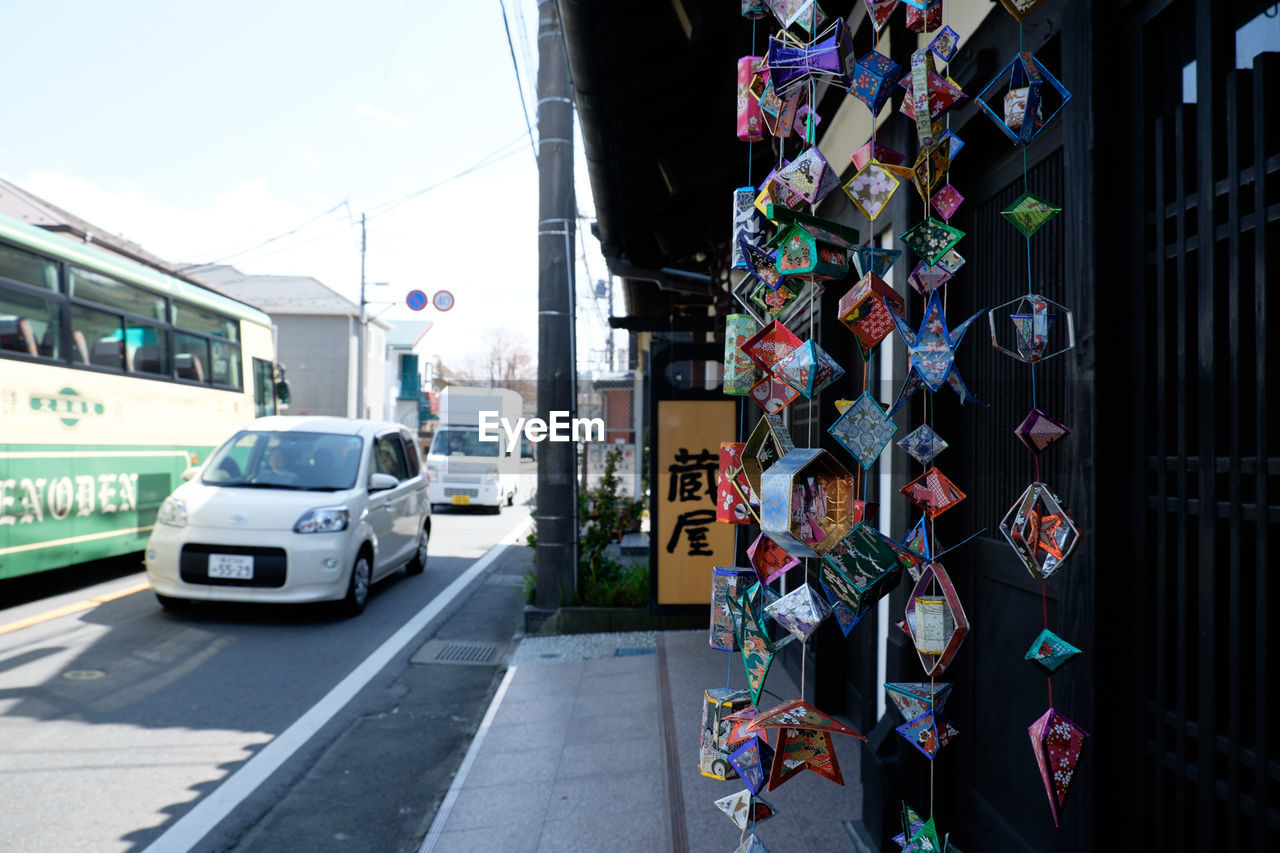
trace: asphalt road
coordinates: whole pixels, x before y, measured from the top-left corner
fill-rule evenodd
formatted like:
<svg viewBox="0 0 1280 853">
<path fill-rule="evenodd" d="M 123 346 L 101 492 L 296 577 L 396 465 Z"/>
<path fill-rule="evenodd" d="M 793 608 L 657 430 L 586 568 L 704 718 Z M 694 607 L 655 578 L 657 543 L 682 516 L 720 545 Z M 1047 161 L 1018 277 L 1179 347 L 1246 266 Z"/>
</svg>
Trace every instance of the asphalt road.
<svg viewBox="0 0 1280 853">
<path fill-rule="evenodd" d="M 499 549 L 469 586 L 442 608 L 440 595 L 496 543 L 527 523 L 528 509 L 517 505 L 496 516 L 457 511 L 435 514 L 428 570 L 416 578 L 399 572 L 376 586 L 363 615 L 341 620 L 322 608 L 204 605 L 177 616 L 160 610 L 141 573 L 123 574 L 107 566 L 98 582 L 72 590 L 42 580 L 43 590 L 7 598 L 21 603 L 0 610 L 0 802 L 0 849 L 21 851 L 262 850 L 415 850 L 497 682 L 498 666 L 450 666 L 410 660 L 434 636 L 506 644 L 517 629 L 523 600 L 518 577 L 530 565 L 527 548 Z M 331 695 L 360 671 L 367 674 L 348 697 Z M 78 573 L 76 582 L 94 581 L 92 570 Z"/>
</svg>

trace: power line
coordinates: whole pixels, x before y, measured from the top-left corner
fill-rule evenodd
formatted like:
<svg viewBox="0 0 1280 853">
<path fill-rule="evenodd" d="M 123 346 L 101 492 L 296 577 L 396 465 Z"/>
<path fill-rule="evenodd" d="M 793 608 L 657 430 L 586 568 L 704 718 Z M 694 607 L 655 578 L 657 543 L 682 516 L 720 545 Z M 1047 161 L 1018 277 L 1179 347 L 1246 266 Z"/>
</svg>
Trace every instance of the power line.
<svg viewBox="0 0 1280 853">
<path fill-rule="evenodd" d="M 307 227 L 340 209 L 348 204 L 345 200 L 330 208 L 295 227 L 265 240 L 248 248 L 205 262 L 212 264 L 222 263 L 249 253 L 279 240 L 297 233 Z"/>
<path fill-rule="evenodd" d="M 527 107 L 524 90 L 513 42 L 505 4 L 505 0 L 499 0 L 505 30 L 517 85 L 517 91 L 525 121 L 531 149 L 536 164 L 538 160 L 538 154 L 535 141 L 534 134 Z"/>
</svg>

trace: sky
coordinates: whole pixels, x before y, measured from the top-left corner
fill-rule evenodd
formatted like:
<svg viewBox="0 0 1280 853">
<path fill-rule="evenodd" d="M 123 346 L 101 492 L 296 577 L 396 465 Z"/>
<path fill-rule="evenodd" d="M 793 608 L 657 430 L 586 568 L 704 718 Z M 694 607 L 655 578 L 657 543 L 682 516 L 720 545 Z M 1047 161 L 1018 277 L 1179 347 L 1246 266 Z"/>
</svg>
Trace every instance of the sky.
<svg viewBox="0 0 1280 853">
<path fill-rule="evenodd" d="M 366 281 L 389 283 L 367 288 L 369 316 L 431 324 L 428 349 L 448 363 L 465 361 L 490 329 L 504 329 L 537 353 L 537 169 L 520 97 L 534 122 L 537 10 L 535 0 L 505 0 L 522 85 L 518 86 L 499 0 L 459 3 L 440 0 L 279 0 L 206 4 L 127 0 L 116 5 L 74 0 L 61 3 L 25 3 L 6 10 L 6 65 L 24 72 L 6 94 L 7 131 L 0 139 L 0 176 L 98 226 L 174 263 L 223 262 L 251 274 L 310 275 L 356 303 L 360 289 L 360 214 L 367 216 Z M 605 265 L 587 228 L 593 210 L 580 142 L 576 145 L 578 204 L 588 245 L 578 249 L 579 368 L 603 363 L 605 301 L 593 299 L 594 280 L 606 278 Z M 403 300 L 412 289 L 454 294 L 454 309 L 410 311 Z"/>
</svg>

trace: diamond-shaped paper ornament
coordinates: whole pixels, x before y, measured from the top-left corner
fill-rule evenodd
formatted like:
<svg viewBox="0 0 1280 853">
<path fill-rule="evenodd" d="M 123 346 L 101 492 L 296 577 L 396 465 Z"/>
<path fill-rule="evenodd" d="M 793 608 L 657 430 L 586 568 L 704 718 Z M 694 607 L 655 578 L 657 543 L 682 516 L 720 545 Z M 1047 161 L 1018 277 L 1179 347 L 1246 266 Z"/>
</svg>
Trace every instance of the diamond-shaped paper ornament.
<svg viewBox="0 0 1280 853">
<path fill-rule="evenodd" d="M 744 474 L 756 498 L 760 495 L 762 473 L 766 470 L 784 455 L 794 449 L 794 443 L 785 424 L 779 416 L 766 414 L 756 425 L 744 444 L 741 457 Z"/>
<path fill-rule="evenodd" d="M 881 277 L 887 274 L 902 253 L 902 249 L 885 249 L 868 246 L 860 246 L 850 251 L 858 277 L 862 278 L 871 273 Z"/>
<path fill-rule="evenodd" d="M 905 160 L 905 155 L 884 144 L 873 140 L 866 143 L 851 154 L 851 159 L 855 167 L 860 170 L 872 161 L 876 161 L 885 166 L 900 166 Z"/>
<path fill-rule="evenodd" d="M 818 14 L 818 26 L 826 19 L 820 8 L 815 11 L 813 7 L 815 0 L 764 0 L 765 5 L 784 28 L 788 28 L 797 23 L 801 24 L 807 31 L 812 22 L 813 15 Z"/>
<path fill-rule="evenodd" d="M 926 424 L 922 424 L 903 438 L 896 444 L 918 462 L 927 465 L 950 445 Z"/>
<path fill-rule="evenodd" d="M 960 205 L 964 200 L 963 195 L 951 184 L 947 184 L 932 196 L 931 203 L 933 208 L 945 221 L 953 218 Z"/>
<path fill-rule="evenodd" d="M 777 363 L 801 345 L 801 340 L 782 324 L 775 321 L 765 326 L 739 346 L 742 350 L 761 370 L 772 371 Z"/>
<path fill-rule="evenodd" d="M 943 9 L 942 0 L 932 0 L 922 7 L 908 0 L 908 5 L 906 9 L 905 22 L 908 29 L 917 33 L 927 33 L 932 32 L 942 25 Z"/>
<path fill-rule="evenodd" d="M 938 263 L 942 256 L 954 248 L 965 235 L 965 233 L 945 223 L 930 217 L 902 234 L 899 239 L 919 257 L 931 265 Z"/>
<path fill-rule="evenodd" d="M 979 107 L 1015 145 L 1029 143 L 1055 117 L 1072 97 L 1071 93 L 1029 52 L 1019 54 L 993 78 L 977 97 Z M 989 104 L 989 96 L 994 90 L 1003 92 L 1000 114 Z"/>
<path fill-rule="evenodd" d="M 873 50 L 857 60 L 852 73 L 852 82 L 848 92 L 868 106 L 873 115 L 878 115 L 891 97 L 894 83 L 902 74 L 902 66 L 885 55 Z"/>
<path fill-rule="evenodd" d="M 905 613 L 906 630 L 914 644 L 926 675 L 931 678 L 938 677 L 953 660 L 969 629 L 968 621 L 951 579 L 941 564 L 935 561 L 925 565 L 920 577 L 908 598 Z"/>
<path fill-rule="evenodd" d="M 790 452 L 762 475 L 760 522 L 762 531 L 795 557 L 818 557 L 830 550 L 853 525 L 853 477 L 832 454 L 820 448 L 800 448 Z"/>
<path fill-rule="evenodd" d="M 1024 658 L 1035 662 L 1051 673 L 1055 671 L 1082 651 L 1045 627 L 1032 643 Z"/>
<path fill-rule="evenodd" d="M 1081 754 L 1085 740 L 1090 736 L 1087 732 L 1051 707 L 1029 727 L 1028 731 L 1050 805 L 1054 823 L 1058 825 L 1059 811 L 1063 804 Z"/>
<path fill-rule="evenodd" d="M 787 277 L 778 272 L 776 265 L 776 253 L 766 251 L 752 244 L 744 237 L 739 237 L 738 246 L 742 260 L 745 264 L 748 277 L 762 284 L 773 292 L 787 284 Z"/>
<path fill-rule="evenodd" d="M 807 149 L 788 164 L 776 172 L 776 180 L 794 192 L 810 204 L 818 204 L 822 199 L 819 193 L 823 173 L 830 169 L 830 165 L 816 145 Z"/>
<path fill-rule="evenodd" d="M 922 296 L 926 296 L 934 290 L 953 278 L 953 273 L 944 268 L 941 264 L 931 266 L 920 260 L 908 278 L 908 282 L 913 289 Z"/>
<path fill-rule="evenodd" d="M 910 721 L 928 712 L 942 713 L 953 686 L 946 682 L 916 682 L 914 683 L 885 683 L 886 696 L 895 706 L 905 721 Z"/>
<path fill-rule="evenodd" d="M 768 584 L 800 564 L 799 558 L 792 556 L 766 534 L 761 533 L 748 549 L 747 554 L 757 578 L 764 584 Z"/>
<path fill-rule="evenodd" d="M 1079 539 L 1079 532 L 1072 518 L 1061 506 L 1057 497 L 1045 483 L 1035 482 L 1028 487 L 1002 520 L 1000 530 L 1020 560 L 1032 575 L 1038 579 L 1046 579 L 1054 574 L 1071 553 Z"/>
<path fill-rule="evenodd" d="M 749 390 L 748 395 L 767 414 L 777 415 L 800 396 L 798 392 L 779 377 L 769 373 L 764 375 L 760 381 Z"/>
<path fill-rule="evenodd" d="M 944 63 L 951 61 L 958 49 L 960 38 L 957 32 L 948 26 L 944 26 L 930 44 L 930 50 Z"/>
<path fill-rule="evenodd" d="M 845 372 L 827 352 L 810 339 L 782 358 L 774 365 L 773 373 L 805 397 L 811 399 L 843 376 Z"/>
<path fill-rule="evenodd" d="M 763 844 L 753 832 L 742 841 L 738 848 L 735 849 L 734 853 L 770 853 L 769 849 Z"/>
<path fill-rule="evenodd" d="M 992 344 L 997 351 L 1023 362 L 1034 364 L 1070 350 L 1075 346 L 1074 322 L 1073 313 L 1066 307 L 1039 294 L 1027 293 L 988 311 L 988 319 Z M 1009 321 L 1006 325 L 1001 319 L 1006 316 Z"/>
<path fill-rule="evenodd" d="M 901 578 L 902 565 L 895 552 L 876 529 L 865 522 L 856 525 L 825 555 L 819 568 L 819 576 L 825 588 L 858 615 L 867 611 L 871 605 L 892 591 Z"/>
<path fill-rule="evenodd" d="M 947 746 L 960 732 L 950 720 L 933 711 L 929 711 L 897 727 L 896 731 L 906 739 L 930 760 L 934 759 L 943 747 Z"/>
<path fill-rule="evenodd" d="M 964 266 L 965 260 L 957 250 L 953 249 L 943 255 L 932 268 L 943 270 L 954 275 Z"/>
<path fill-rule="evenodd" d="M 926 149 L 921 151 L 911 168 L 911 179 L 922 202 L 928 203 L 932 193 L 945 183 L 948 178 L 951 166 L 951 161 L 944 142 L 940 142 Z"/>
<path fill-rule="evenodd" d="M 761 822 L 774 816 L 776 812 L 772 805 L 761 799 L 754 797 L 748 788 L 714 801 L 715 806 L 732 820 L 739 829 L 745 831 L 749 825 Z"/>
<path fill-rule="evenodd" d="M 804 307 L 821 295 L 823 288 L 816 282 L 802 277 L 788 278 L 786 283 L 773 290 L 750 274 L 743 277 L 733 289 L 733 296 L 745 310 L 763 326 L 771 322 L 787 323 Z"/>
<path fill-rule="evenodd" d="M 856 208 L 870 220 L 874 220 L 888 205 L 901 183 L 895 176 L 878 162 L 873 160 L 860 169 L 849 182 L 844 185 L 844 191 Z"/>
<path fill-rule="evenodd" d="M 1025 21 L 1030 14 L 1044 2 L 1044 0 L 999 0 L 1006 9 L 1014 18 L 1020 22 Z"/>
<path fill-rule="evenodd" d="M 820 586 L 826 599 L 832 610 L 832 614 L 841 630 L 843 636 L 848 637 L 852 631 L 867 613 L 869 609 L 857 614 L 852 608 L 832 592 L 825 582 L 820 579 Z"/>
<path fill-rule="evenodd" d="M 765 611 L 782 627 L 796 637 L 798 641 L 805 642 L 831 612 L 830 606 L 813 587 L 806 583 L 766 606 Z"/>
<path fill-rule="evenodd" d="M 875 346 L 894 330 L 894 320 L 888 304 L 900 312 L 906 307 L 903 298 L 876 273 L 870 272 L 860 279 L 839 301 L 837 308 L 837 319 L 852 331 L 862 344 L 870 348 Z"/>
<path fill-rule="evenodd" d="M 890 17 L 899 4 L 900 0 L 865 0 L 870 18 L 876 31 L 879 32 L 887 23 Z"/>
<path fill-rule="evenodd" d="M 759 794 L 769 780 L 769 772 L 773 759 L 773 749 L 763 737 L 753 736 L 731 753 L 728 760 L 753 796 Z"/>
<path fill-rule="evenodd" d="M 899 490 L 905 496 L 920 508 L 928 518 L 933 519 L 965 499 L 966 495 L 962 492 L 936 467 L 931 467 L 922 474 Z"/>
<path fill-rule="evenodd" d="M 1065 425 L 1050 417 L 1038 409 L 1032 409 L 1022 423 L 1015 429 L 1015 433 L 1018 437 L 1029 449 L 1038 454 L 1051 445 L 1070 434 L 1071 430 Z"/>
<path fill-rule="evenodd" d="M 730 652 L 738 650 L 737 639 L 738 628 L 735 624 L 730 607 L 730 602 L 741 596 L 748 586 L 757 580 L 751 570 L 732 567 L 714 567 L 712 578 L 711 609 L 709 644 L 711 648 Z"/>
<path fill-rule="evenodd" d="M 897 425 L 886 415 L 882 406 L 869 392 L 865 392 L 831 424 L 828 431 L 864 469 L 870 470 L 897 429 Z"/>
<path fill-rule="evenodd" d="M 1026 237 L 1030 238 L 1054 217 L 1060 213 L 1062 209 L 1029 192 L 1025 192 L 1000 213 Z"/>
<path fill-rule="evenodd" d="M 773 168 L 759 186 L 759 192 L 754 203 L 759 213 L 770 219 L 767 214 L 768 205 L 773 204 L 788 207 L 798 207 L 803 201 L 800 195 L 777 179 L 778 170 L 787 166 L 790 161 L 783 159 L 778 167 Z"/>
<path fill-rule="evenodd" d="M 942 553 L 942 547 L 938 541 L 932 525 L 928 518 L 922 515 L 915 525 L 908 530 L 902 542 L 903 546 L 926 561 L 931 560 Z"/>
</svg>

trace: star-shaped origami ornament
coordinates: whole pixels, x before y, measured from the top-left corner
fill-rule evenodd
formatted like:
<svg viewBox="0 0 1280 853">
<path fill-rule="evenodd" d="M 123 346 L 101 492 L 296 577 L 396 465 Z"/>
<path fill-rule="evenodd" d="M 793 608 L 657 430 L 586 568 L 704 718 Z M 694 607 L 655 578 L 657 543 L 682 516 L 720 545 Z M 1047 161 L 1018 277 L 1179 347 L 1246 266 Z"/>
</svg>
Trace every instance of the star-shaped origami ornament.
<svg viewBox="0 0 1280 853">
<path fill-rule="evenodd" d="M 864 735 L 823 712 L 805 700 L 793 697 L 780 703 L 772 708 L 760 712 L 747 727 L 750 732 L 761 732 L 769 728 L 802 728 L 852 736 L 858 739 L 866 740 Z"/>
<path fill-rule="evenodd" d="M 945 384 L 950 385 L 960 397 L 962 403 L 971 400 L 979 405 L 986 406 L 970 393 L 954 365 L 955 351 L 969 325 L 983 312 L 979 311 L 959 325 L 955 330 L 949 330 L 944 316 L 940 292 L 935 290 L 931 295 L 919 330 L 913 332 L 898 312 L 890 308 L 896 328 L 907 346 L 910 364 L 907 378 L 897 400 L 887 413 L 891 416 L 907 402 L 921 383 L 931 392 L 936 392 Z"/>
<path fill-rule="evenodd" d="M 842 776 L 829 732 L 824 730 L 800 728 L 781 728 L 778 745 L 774 753 L 768 781 L 768 790 L 773 790 L 799 773 L 807 769 L 840 785 L 844 785 Z"/>
</svg>

